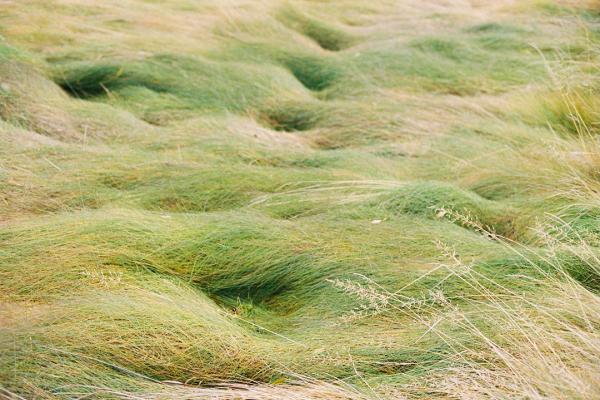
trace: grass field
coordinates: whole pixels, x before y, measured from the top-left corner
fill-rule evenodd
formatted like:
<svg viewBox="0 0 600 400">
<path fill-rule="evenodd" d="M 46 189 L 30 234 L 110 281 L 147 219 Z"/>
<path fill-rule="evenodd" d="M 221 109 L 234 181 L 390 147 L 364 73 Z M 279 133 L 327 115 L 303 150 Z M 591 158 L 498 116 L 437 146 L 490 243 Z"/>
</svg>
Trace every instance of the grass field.
<svg viewBox="0 0 600 400">
<path fill-rule="evenodd" d="M 302 0 L 286 2 L 275 0 L 0 0 L 0 399 L 111 398 L 122 399 L 600 399 L 600 15 L 600 2 L 580 0 Z"/>
</svg>

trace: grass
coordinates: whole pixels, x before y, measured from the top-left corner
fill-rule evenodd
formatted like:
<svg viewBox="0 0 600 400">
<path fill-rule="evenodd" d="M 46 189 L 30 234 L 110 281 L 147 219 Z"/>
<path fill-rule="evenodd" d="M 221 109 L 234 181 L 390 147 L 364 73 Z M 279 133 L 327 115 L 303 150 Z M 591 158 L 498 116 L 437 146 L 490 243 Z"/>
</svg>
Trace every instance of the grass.
<svg viewBox="0 0 600 400">
<path fill-rule="evenodd" d="M 592 1 L 481 2 L 477 5 L 441 1 L 407 2 L 346 0 L 338 2 L 124 0 L 92 5 L 85 1 L 29 1 L 7 3 L 0 13 L 0 350 L 0 398 L 264 399 L 594 399 L 600 397 L 600 303 L 598 135 L 599 17 Z"/>
</svg>

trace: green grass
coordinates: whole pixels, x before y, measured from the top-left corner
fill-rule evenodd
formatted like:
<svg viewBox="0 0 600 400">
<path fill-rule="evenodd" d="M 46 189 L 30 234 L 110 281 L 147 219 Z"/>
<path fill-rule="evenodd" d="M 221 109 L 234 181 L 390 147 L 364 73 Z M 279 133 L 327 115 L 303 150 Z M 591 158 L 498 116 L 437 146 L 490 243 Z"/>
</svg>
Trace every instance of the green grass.
<svg viewBox="0 0 600 400">
<path fill-rule="evenodd" d="M 108 2 L 100 7 L 73 0 L 52 5 L 37 0 L 7 5 L 1 13 L 0 85 L 0 398 L 124 398 L 494 399 L 594 399 L 599 396 L 600 252 L 598 65 L 598 15 L 590 1 L 483 3 L 476 9 L 452 2 L 323 2 L 235 1 L 221 4 L 189 0 Z"/>
</svg>

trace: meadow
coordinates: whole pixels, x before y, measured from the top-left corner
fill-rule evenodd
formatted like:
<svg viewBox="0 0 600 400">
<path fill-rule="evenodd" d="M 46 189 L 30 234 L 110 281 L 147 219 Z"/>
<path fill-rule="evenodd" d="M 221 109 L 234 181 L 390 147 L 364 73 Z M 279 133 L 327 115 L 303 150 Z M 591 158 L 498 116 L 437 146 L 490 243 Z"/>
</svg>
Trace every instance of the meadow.
<svg viewBox="0 0 600 400">
<path fill-rule="evenodd" d="M 599 399 L 600 393 L 600 3 L 586 0 L 294 0 L 105 0 L 0 0 L 0 398 L 12 399 L 465 399 Z"/>
</svg>

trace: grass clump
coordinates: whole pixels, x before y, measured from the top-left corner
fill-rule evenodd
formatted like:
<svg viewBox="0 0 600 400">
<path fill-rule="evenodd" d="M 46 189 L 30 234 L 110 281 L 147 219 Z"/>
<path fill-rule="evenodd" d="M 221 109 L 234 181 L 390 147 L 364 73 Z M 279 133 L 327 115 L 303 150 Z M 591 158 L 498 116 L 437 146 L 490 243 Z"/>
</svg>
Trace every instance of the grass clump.
<svg viewBox="0 0 600 400">
<path fill-rule="evenodd" d="M 510 209 L 492 201 L 487 200 L 474 193 L 456 187 L 452 185 L 439 182 L 420 182 L 418 183 L 404 185 L 389 194 L 382 195 L 377 201 L 377 206 L 393 214 L 404 213 L 425 216 L 429 218 L 448 218 L 466 227 L 472 228 L 481 225 L 510 237 L 512 229 L 510 217 Z"/>
<path fill-rule="evenodd" d="M 64 90 L 73 96 L 80 98 L 88 98 L 108 94 L 112 91 L 128 86 L 139 86 L 147 88 L 154 91 L 161 92 L 168 90 L 166 86 L 162 86 L 160 82 L 152 77 L 127 73 L 124 66 L 114 65 L 93 65 L 89 66 L 80 66 L 72 68 L 68 71 L 68 75 L 64 75 L 56 81 Z"/>
<path fill-rule="evenodd" d="M 493 45 L 499 43 L 499 39 L 457 35 L 446 37 L 427 37 L 417 39 L 405 44 L 384 44 L 361 53 L 351 61 L 359 71 L 372 70 L 377 72 L 369 77 L 371 83 L 388 87 L 404 87 L 436 91 L 460 95 L 472 95 L 478 93 L 493 93 L 526 81 L 536 80 L 545 75 L 543 68 L 536 62 L 533 49 L 527 51 L 528 55 L 524 56 L 523 46 L 519 45 L 518 40 L 511 44 L 507 39 L 502 39 L 505 45 Z"/>
<path fill-rule="evenodd" d="M 69 387 L 58 388 L 78 375 L 77 384 L 92 386 L 105 383 L 102 369 L 112 369 L 116 381 L 123 385 L 127 378 L 136 377 L 144 382 L 155 382 L 163 380 L 206 381 L 223 379 L 224 373 L 235 379 L 244 376 L 254 379 L 266 379 L 265 363 L 252 354 L 253 339 L 231 321 L 219 314 L 215 305 L 201 294 L 181 286 L 159 281 L 153 283 L 153 289 L 129 288 L 124 292 L 114 291 L 69 300 L 69 310 L 55 305 L 28 309 L 30 319 L 12 315 L 19 323 L 19 327 L 6 332 L 5 340 L 15 365 L 24 374 L 19 377 L 5 376 L 2 382 L 14 391 L 15 379 L 29 376 L 45 380 L 38 390 L 52 392 L 60 396 L 62 391 L 69 393 Z M 162 289 L 160 296 L 154 291 L 158 288 Z M 77 369 L 85 373 L 73 375 Z M 118 339 L 112 334 L 120 331 Z M 123 343 L 127 343 L 127 349 L 123 348 Z"/>
<path fill-rule="evenodd" d="M 290 54 L 288 55 L 283 55 L 281 59 L 283 63 L 291 72 L 307 89 L 315 91 L 321 91 L 332 85 L 339 76 L 340 72 L 326 60 L 315 57 L 305 56 L 301 56 Z"/>
<path fill-rule="evenodd" d="M 584 136 L 597 133 L 600 125 L 600 119 L 597 109 L 599 100 L 595 90 L 568 90 L 545 96 L 539 100 L 538 110 L 539 122 L 545 124 L 550 124 L 561 133 L 569 135 L 580 135 Z"/>
<path fill-rule="evenodd" d="M 333 51 L 339 51 L 349 47 L 356 42 L 354 37 L 338 28 L 334 27 L 327 23 L 304 15 L 298 11 L 291 7 L 286 7 L 279 12 L 278 16 L 280 20 L 295 30 L 307 36 L 316 42 L 322 49 Z"/>
<path fill-rule="evenodd" d="M 263 111 L 263 118 L 267 125 L 278 131 L 286 131 L 291 132 L 308 130 L 318 125 L 319 121 L 323 119 L 324 115 L 323 106 L 316 102 L 303 103 L 295 102 L 287 102 L 274 105 Z"/>
<path fill-rule="evenodd" d="M 58 84 L 73 95 L 84 98 L 95 97 L 129 109 L 133 112 L 147 119 L 165 119 L 164 115 L 169 113 L 176 116 L 199 110 L 204 112 L 233 111 L 243 112 L 259 105 L 281 90 L 296 91 L 292 82 L 279 71 L 271 69 L 269 74 L 251 65 L 228 63 L 219 63 L 198 57 L 190 57 L 164 54 L 150 57 L 143 60 L 111 64 L 89 65 L 68 64 L 58 66 L 55 74 Z M 188 76 L 187 80 L 181 80 L 180 76 Z M 310 70 L 306 76 L 310 79 Z"/>
</svg>

